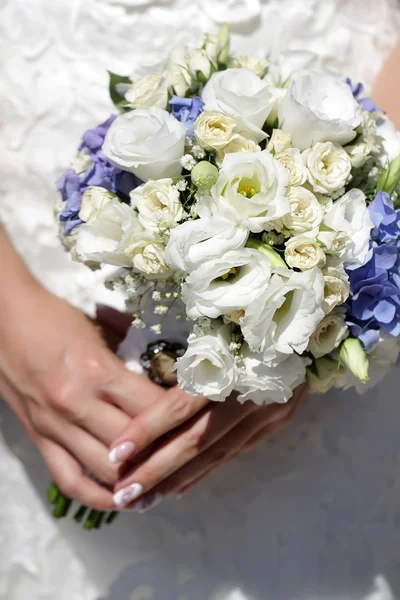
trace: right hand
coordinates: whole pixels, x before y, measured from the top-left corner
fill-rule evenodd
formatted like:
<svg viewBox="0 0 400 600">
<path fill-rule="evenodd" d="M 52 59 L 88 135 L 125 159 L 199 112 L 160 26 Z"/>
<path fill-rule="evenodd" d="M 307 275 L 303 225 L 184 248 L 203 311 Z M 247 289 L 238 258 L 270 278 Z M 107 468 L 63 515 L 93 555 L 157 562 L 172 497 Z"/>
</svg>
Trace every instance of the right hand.
<svg viewBox="0 0 400 600">
<path fill-rule="evenodd" d="M 0 311 L 0 395 L 22 422 L 33 441 L 40 451 L 57 485 L 65 495 L 97 510 L 114 509 L 112 492 L 86 475 L 88 471 L 103 483 L 113 486 L 120 476 L 119 468 L 108 461 L 109 446 L 114 438 L 130 423 L 132 418 L 164 394 L 163 390 L 144 377 L 130 373 L 123 364 L 107 347 L 98 329 L 78 310 L 50 294 L 34 282 L 23 288 L 21 295 L 11 298 L 6 310 Z"/>
</svg>

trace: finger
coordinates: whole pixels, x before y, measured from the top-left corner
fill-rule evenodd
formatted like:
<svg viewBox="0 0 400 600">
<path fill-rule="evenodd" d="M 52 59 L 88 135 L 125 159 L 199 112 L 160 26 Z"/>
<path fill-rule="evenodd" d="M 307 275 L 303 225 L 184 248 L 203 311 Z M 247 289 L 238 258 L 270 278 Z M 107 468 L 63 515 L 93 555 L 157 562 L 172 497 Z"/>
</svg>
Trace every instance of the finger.
<svg viewBox="0 0 400 600">
<path fill-rule="evenodd" d="M 67 451 L 56 443 L 48 439 L 40 438 L 37 445 L 50 472 L 52 477 L 62 493 L 67 497 L 96 510 L 107 511 L 114 508 L 112 494 L 111 492 L 85 475 L 81 466 Z"/>
<path fill-rule="evenodd" d="M 173 473 L 200 454 L 222 437 L 255 408 L 251 402 L 243 406 L 234 401 L 219 404 L 213 403 L 197 416 L 183 426 L 164 444 L 152 454 L 150 458 L 138 466 L 118 483 L 115 489 L 114 500 L 118 507 L 124 507 L 152 489 Z"/>
<path fill-rule="evenodd" d="M 199 396 L 192 396 L 175 387 L 165 392 L 159 401 L 154 403 L 149 409 L 139 414 L 117 438 L 113 443 L 109 458 L 112 463 L 116 464 L 127 460 L 135 453 L 141 451 L 165 434 L 184 423 L 205 407 L 209 402 L 206 398 Z"/>
<path fill-rule="evenodd" d="M 157 400 L 166 392 L 158 385 L 152 382 L 145 376 L 130 372 L 118 357 L 114 357 L 114 375 L 112 380 L 103 388 L 104 397 L 107 401 L 117 406 L 130 417 L 134 417 L 142 411 L 146 409 Z"/>
<path fill-rule="evenodd" d="M 125 337 L 128 330 L 132 323 L 133 319 L 132 314 L 121 312 L 111 307 L 103 305 L 96 305 L 96 313 L 97 321 L 104 327 L 114 332 L 114 334 L 121 338 Z"/>
<path fill-rule="evenodd" d="M 117 435 L 131 423 L 131 418 L 119 408 L 105 401 L 99 399 L 90 404 L 88 411 L 81 423 L 85 430 L 101 442 L 108 448 Z"/>
</svg>

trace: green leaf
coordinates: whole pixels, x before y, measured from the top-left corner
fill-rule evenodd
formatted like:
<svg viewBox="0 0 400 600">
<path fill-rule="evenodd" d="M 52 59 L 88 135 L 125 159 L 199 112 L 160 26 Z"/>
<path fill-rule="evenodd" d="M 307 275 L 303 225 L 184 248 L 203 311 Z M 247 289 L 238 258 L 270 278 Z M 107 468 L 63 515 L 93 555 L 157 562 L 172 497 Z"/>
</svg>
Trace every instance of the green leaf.
<svg viewBox="0 0 400 600">
<path fill-rule="evenodd" d="M 111 99 L 117 109 L 121 112 L 125 112 L 126 98 L 118 92 L 117 87 L 120 84 L 132 84 L 132 80 L 126 76 L 116 74 L 108 71 L 109 75 L 109 91 Z"/>
<path fill-rule="evenodd" d="M 390 195 L 392 195 L 398 184 L 400 179 L 400 156 L 391 162 L 387 169 L 383 173 L 378 183 L 376 191 L 377 193 L 381 191 L 385 192 Z"/>
</svg>

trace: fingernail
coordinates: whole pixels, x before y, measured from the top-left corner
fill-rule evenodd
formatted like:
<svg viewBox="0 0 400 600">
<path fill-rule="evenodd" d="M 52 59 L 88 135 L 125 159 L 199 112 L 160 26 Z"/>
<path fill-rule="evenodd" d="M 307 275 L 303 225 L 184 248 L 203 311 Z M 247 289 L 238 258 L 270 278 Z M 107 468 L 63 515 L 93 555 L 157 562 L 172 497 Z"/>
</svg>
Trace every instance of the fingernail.
<svg viewBox="0 0 400 600">
<path fill-rule="evenodd" d="M 161 503 L 164 498 L 163 494 L 156 492 L 158 493 L 151 494 L 136 503 L 134 508 L 132 510 L 141 514 L 146 512 L 154 508 Z"/>
<path fill-rule="evenodd" d="M 113 495 L 113 500 L 115 505 L 120 508 L 124 507 L 130 503 L 141 495 L 143 491 L 143 485 L 136 483 L 120 490 Z"/>
<path fill-rule="evenodd" d="M 133 453 L 135 449 L 135 445 L 132 441 L 127 441 L 120 444 L 111 450 L 108 456 L 109 460 L 112 464 L 117 464 L 123 462 L 129 458 L 130 458 Z"/>
</svg>

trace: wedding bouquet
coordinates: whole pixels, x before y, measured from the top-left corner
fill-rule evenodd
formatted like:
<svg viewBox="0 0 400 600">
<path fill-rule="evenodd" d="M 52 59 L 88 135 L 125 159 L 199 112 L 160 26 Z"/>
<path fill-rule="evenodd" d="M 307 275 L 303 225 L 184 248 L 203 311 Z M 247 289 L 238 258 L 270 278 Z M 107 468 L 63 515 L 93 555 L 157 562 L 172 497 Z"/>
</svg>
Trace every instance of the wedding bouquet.
<svg viewBox="0 0 400 600">
<path fill-rule="evenodd" d="M 236 390 L 240 402 L 251 400 L 258 404 L 288 401 L 295 388 L 306 381 L 311 391 L 326 392 L 333 385 L 362 391 L 381 379 L 398 358 L 400 326 L 400 138 L 394 126 L 363 92 L 364 88 L 327 71 L 318 57 L 302 51 L 276 57 L 235 56 L 229 52 L 229 29 L 224 25 L 217 36 L 204 35 L 194 48 L 174 53 L 162 73 L 152 73 L 133 80 L 110 73 L 110 95 L 120 113 L 85 133 L 72 166 L 57 182 L 61 197 L 57 210 L 62 240 L 75 259 L 95 268 L 105 264 L 121 267 L 107 285 L 124 292 L 133 318 L 132 329 L 120 351 L 128 366 L 166 385 L 176 382 L 186 391 L 221 402 Z"/>
</svg>

